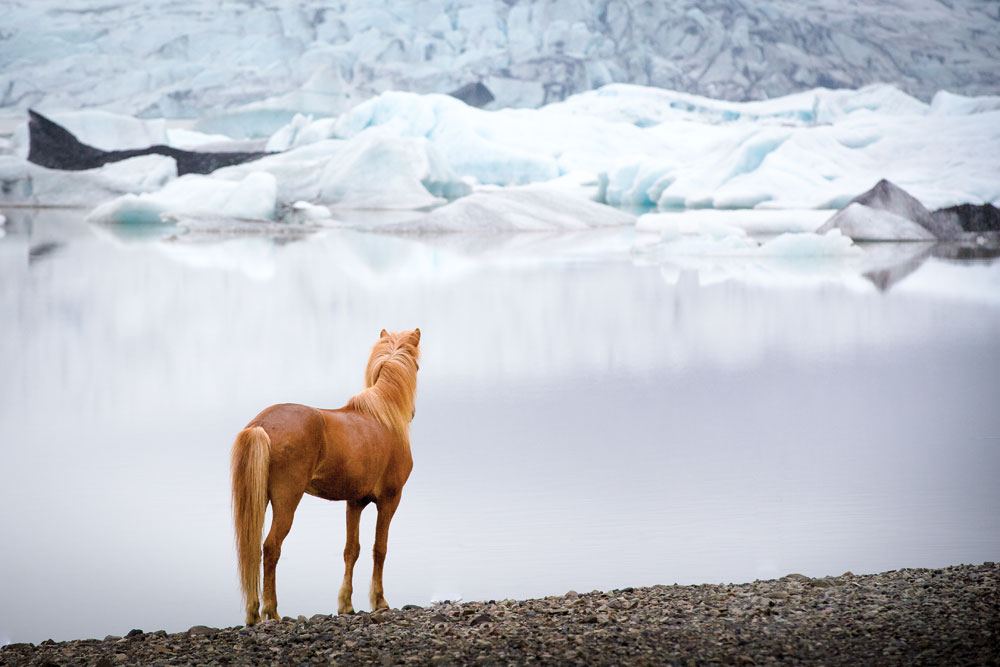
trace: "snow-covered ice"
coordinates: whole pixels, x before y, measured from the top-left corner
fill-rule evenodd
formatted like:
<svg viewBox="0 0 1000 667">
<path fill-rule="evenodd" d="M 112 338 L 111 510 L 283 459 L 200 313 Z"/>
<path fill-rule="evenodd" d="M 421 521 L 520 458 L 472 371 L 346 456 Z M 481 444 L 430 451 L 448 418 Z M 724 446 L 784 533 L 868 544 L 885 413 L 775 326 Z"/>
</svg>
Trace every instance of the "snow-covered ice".
<svg viewBox="0 0 1000 667">
<path fill-rule="evenodd" d="M 82 172 L 52 172 L 13 156 L 0 156 L 0 170 L 5 182 L 0 204 L 102 206 L 91 219 L 124 218 L 171 213 L 225 215 L 279 219 L 286 214 L 301 220 L 293 205 L 298 202 L 334 209 L 425 211 L 485 190 L 522 186 L 619 207 L 671 211 L 753 211 L 741 224 L 752 232 L 814 231 L 830 215 L 818 211 L 840 208 L 882 179 L 889 179 L 929 208 L 968 203 L 1000 202 L 1000 105 L 995 97 L 972 98 L 942 93 L 929 105 L 885 84 L 854 90 L 816 89 L 766 101 L 738 103 L 634 85 L 614 84 L 536 109 L 479 110 L 447 95 L 388 92 L 365 101 L 330 119 L 296 113 L 266 141 L 269 149 L 282 152 L 173 185 L 176 173 L 169 158 L 114 164 Z M 88 143 L 102 147 L 139 148 L 156 141 L 218 147 L 222 136 L 187 129 L 169 130 L 163 122 L 81 110 L 55 116 Z M 477 221 L 458 209 L 474 210 L 474 201 L 432 216 L 403 216 L 420 229 L 502 229 L 574 227 L 565 221 L 540 226 L 524 222 Z M 267 174 L 274 186 L 253 191 L 254 199 L 241 208 L 226 193 L 253 173 Z M 225 131 L 241 137 L 243 121 L 237 118 Z M 197 199 L 212 190 L 211 206 Z M 534 218 L 553 217 L 543 206 Z"/>
<path fill-rule="evenodd" d="M 548 191 L 522 187 L 478 192 L 462 198 L 411 221 L 388 226 L 388 229 L 422 232 L 457 232 L 466 231 L 489 232 L 533 231 L 571 231 L 632 224 L 635 218 L 631 215 L 616 209 L 556 190 Z"/>
<path fill-rule="evenodd" d="M 797 209 L 838 208 L 882 178 L 889 178 L 932 208 L 966 202 L 990 202 L 1000 198 L 1000 156 L 983 146 L 1000 146 L 1000 114 L 987 102 L 951 106 L 954 113 L 967 110 L 961 117 L 933 112 L 933 108 L 885 84 L 856 91 L 815 90 L 765 102 L 731 103 L 631 85 L 613 85 L 535 110 L 488 111 L 471 108 L 447 96 L 391 92 L 360 104 L 335 119 L 297 120 L 276 134 L 299 145 L 333 138 L 350 141 L 376 129 L 382 136 L 428 139 L 458 176 L 501 186 L 547 181 L 578 172 L 602 174 L 605 184 L 600 200 L 613 205 L 655 206 L 661 209 Z"/>
</svg>

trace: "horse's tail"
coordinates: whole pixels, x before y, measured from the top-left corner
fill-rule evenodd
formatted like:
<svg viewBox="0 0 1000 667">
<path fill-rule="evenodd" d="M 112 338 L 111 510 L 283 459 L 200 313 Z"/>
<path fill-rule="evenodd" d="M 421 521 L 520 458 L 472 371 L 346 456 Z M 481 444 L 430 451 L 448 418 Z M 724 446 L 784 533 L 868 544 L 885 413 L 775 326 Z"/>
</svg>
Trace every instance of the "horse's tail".
<svg viewBox="0 0 1000 667">
<path fill-rule="evenodd" d="M 261 541 L 268 495 L 268 475 L 270 455 L 270 439 L 263 427 L 255 426 L 241 431 L 236 438 L 231 451 L 232 499 L 241 586 L 248 612 L 248 623 L 254 623 L 259 599 L 261 548 Z"/>
</svg>

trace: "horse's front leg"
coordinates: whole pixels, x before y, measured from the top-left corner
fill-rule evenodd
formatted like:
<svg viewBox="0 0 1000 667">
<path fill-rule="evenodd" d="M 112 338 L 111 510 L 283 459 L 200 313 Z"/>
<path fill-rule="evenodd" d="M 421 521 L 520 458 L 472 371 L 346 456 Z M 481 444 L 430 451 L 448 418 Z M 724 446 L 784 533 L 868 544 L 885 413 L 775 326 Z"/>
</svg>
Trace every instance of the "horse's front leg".
<svg viewBox="0 0 1000 667">
<path fill-rule="evenodd" d="M 400 500 L 400 496 L 398 493 L 394 496 L 382 498 L 377 501 L 378 514 L 377 518 L 375 539 L 373 551 L 373 573 L 370 592 L 371 611 L 390 608 L 384 597 L 383 584 L 383 568 L 387 550 L 387 540 L 389 525 Z"/>
<path fill-rule="evenodd" d="M 354 614 L 354 609 L 352 604 L 353 582 L 353 570 L 360 553 L 359 530 L 360 515 L 366 504 L 348 501 L 346 520 L 347 525 L 344 555 L 345 569 L 343 581 L 338 597 L 338 614 Z"/>
</svg>

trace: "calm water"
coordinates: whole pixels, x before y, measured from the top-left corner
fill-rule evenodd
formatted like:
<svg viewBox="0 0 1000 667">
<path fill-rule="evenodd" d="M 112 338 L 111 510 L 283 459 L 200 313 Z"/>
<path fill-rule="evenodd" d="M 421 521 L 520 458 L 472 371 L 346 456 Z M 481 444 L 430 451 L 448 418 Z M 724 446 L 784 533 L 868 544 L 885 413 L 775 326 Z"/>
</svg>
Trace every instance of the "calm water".
<svg viewBox="0 0 1000 667">
<path fill-rule="evenodd" d="M 74 212 L 7 212 L 10 222 L 0 245 L 0 441 L 0 643 L 123 634 L 131 628 L 181 630 L 197 623 L 225 626 L 242 622 L 229 516 L 228 451 L 235 433 L 263 407 L 284 400 L 337 408 L 359 389 L 366 357 L 380 329 L 421 327 L 423 355 L 413 441 L 415 468 L 391 529 L 385 583 L 390 605 L 425 604 L 434 599 L 497 599 L 661 583 L 738 582 L 799 572 L 814 576 L 1000 559 L 1000 411 L 995 407 L 1000 375 L 1000 263 L 927 258 L 912 248 L 874 247 L 866 260 L 659 262 L 629 253 L 634 240 L 629 231 L 553 236 L 402 238 L 333 231 L 286 243 L 260 238 L 179 243 L 85 226 Z M 306 496 L 298 511 L 278 569 L 279 612 L 290 616 L 334 611 L 342 567 L 344 506 Z M 375 512 L 369 508 L 362 524 L 363 555 L 356 570 L 354 606 L 365 610 Z"/>
</svg>

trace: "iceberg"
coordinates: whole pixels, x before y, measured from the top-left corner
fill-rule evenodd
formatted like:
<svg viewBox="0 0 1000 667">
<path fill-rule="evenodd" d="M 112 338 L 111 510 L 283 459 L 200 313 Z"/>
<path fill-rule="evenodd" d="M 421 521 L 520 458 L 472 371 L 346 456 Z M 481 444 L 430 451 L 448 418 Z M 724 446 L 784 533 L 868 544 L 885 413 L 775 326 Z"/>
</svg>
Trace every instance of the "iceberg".
<svg viewBox="0 0 1000 667">
<path fill-rule="evenodd" d="M 816 90 L 763 102 L 734 103 L 617 83 L 537 110 L 511 109 L 492 111 L 472 108 L 449 96 L 388 92 L 366 101 L 335 119 L 297 119 L 274 135 L 268 145 L 275 149 L 331 139 L 348 139 L 373 130 L 398 138 L 427 138 L 459 177 L 485 184 L 507 186 L 547 181 L 575 172 L 597 173 L 606 181 L 601 200 L 611 205 L 681 209 L 801 209 L 838 208 L 882 178 L 890 178 L 921 199 L 937 206 L 998 201 L 1000 184 L 985 175 L 1000 173 L 1000 151 L 981 150 L 998 143 L 993 127 L 1000 122 L 1000 111 L 977 110 L 956 123 L 955 117 L 931 112 L 931 107 L 884 84 L 857 91 Z"/>
<path fill-rule="evenodd" d="M 816 232 L 823 233 L 836 228 L 858 240 L 885 241 L 910 241 L 959 240 L 982 233 L 1000 233 L 1000 212 L 990 204 L 978 205 L 966 204 L 929 211 L 919 201 L 897 185 L 883 179 L 871 189 L 856 197 L 821 226 Z"/>
<path fill-rule="evenodd" d="M 428 233 L 467 232 L 558 231 L 572 231 L 634 224 L 635 217 L 617 209 L 555 190 L 540 190 L 527 187 L 480 191 L 464 197 L 413 220 L 383 226 L 382 230 Z"/>
<path fill-rule="evenodd" d="M 868 241 L 935 241 L 936 237 L 929 230 L 917 223 L 891 211 L 869 207 L 857 202 L 851 202 L 817 230 L 818 234 L 833 230 L 838 230 L 855 240 Z"/>
<path fill-rule="evenodd" d="M 339 207 L 393 209 L 416 209 L 430 207 L 466 193 L 468 189 L 457 178 L 432 144 L 424 138 L 391 139 L 376 133 L 370 133 L 346 143 L 343 150 L 327 162 L 320 176 L 320 188 L 316 201 Z"/>
<path fill-rule="evenodd" d="M 470 185 L 457 176 L 432 142 L 422 137 L 393 137 L 374 129 L 346 140 L 326 139 L 263 158 L 250 164 L 233 166 L 216 171 L 213 176 L 220 179 L 242 178 L 255 171 L 266 171 L 277 179 L 278 202 L 285 204 L 300 201 L 341 209 L 355 209 L 412 210 L 433 207 L 470 192 Z"/>
</svg>

